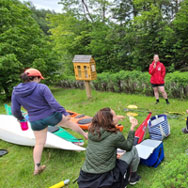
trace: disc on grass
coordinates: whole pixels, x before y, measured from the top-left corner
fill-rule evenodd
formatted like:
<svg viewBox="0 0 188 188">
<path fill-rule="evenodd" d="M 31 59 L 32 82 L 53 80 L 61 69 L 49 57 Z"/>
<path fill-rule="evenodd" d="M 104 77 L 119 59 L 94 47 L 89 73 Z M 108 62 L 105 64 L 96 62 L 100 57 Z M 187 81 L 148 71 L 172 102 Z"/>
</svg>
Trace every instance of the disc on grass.
<svg viewBox="0 0 188 188">
<path fill-rule="evenodd" d="M 129 112 L 128 111 L 127 116 L 131 117 L 129 116 L 134 117 L 139 115 L 137 113 Z"/>
<path fill-rule="evenodd" d="M 139 108 L 135 105 L 128 105 L 127 107 L 131 109 L 136 109 Z"/>
</svg>

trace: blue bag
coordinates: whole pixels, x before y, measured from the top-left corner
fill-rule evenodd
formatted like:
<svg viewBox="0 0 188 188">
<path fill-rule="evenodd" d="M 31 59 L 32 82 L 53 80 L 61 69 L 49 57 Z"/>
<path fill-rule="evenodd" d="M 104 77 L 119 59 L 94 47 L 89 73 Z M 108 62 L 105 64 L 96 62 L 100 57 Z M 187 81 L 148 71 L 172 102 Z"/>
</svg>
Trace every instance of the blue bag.
<svg viewBox="0 0 188 188">
<path fill-rule="evenodd" d="M 156 168 L 163 160 L 164 158 L 164 153 L 163 144 L 161 141 L 161 143 L 153 152 L 148 159 L 141 159 L 141 164 L 147 165 L 147 166 Z"/>
<path fill-rule="evenodd" d="M 164 159 L 164 155 L 163 142 L 158 140 L 147 139 L 145 140 L 139 144 L 138 143 L 135 147 L 137 148 L 138 154 L 139 155 L 141 164 L 147 165 L 147 166 L 156 168 L 162 161 Z"/>
<path fill-rule="evenodd" d="M 170 135 L 170 126 L 168 122 L 167 117 L 165 114 L 161 114 L 163 115 L 158 115 L 154 116 L 149 120 L 148 125 L 149 132 L 150 136 L 151 139 L 158 140 L 162 140 L 166 137 Z"/>
</svg>

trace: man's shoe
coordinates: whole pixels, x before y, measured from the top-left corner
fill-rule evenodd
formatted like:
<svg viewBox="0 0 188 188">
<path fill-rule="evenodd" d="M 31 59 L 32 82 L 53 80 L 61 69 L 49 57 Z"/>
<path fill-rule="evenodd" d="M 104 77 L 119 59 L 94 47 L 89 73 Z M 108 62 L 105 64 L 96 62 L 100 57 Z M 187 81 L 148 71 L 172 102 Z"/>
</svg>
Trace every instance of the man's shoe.
<svg viewBox="0 0 188 188">
<path fill-rule="evenodd" d="M 136 172 L 132 172 L 131 175 L 129 182 L 130 185 L 134 185 L 141 179 L 141 175 L 140 177 Z"/>
<path fill-rule="evenodd" d="M 184 134 L 188 134 L 188 132 L 187 128 L 183 128 L 182 131 Z"/>
</svg>

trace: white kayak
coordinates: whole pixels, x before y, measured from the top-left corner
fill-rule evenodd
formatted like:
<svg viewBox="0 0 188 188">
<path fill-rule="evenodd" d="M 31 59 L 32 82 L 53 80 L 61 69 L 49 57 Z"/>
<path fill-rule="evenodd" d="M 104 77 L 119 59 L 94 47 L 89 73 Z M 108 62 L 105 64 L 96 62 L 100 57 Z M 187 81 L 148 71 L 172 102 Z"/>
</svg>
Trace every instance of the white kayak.
<svg viewBox="0 0 188 188">
<path fill-rule="evenodd" d="M 0 114 L 0 139 L 1 139 L 10 143 L 27 146 L 34 146 L 35 144 L 35 138 L 29 122 L 28 123 L 29 128 L 25 131 L 22 130 L 19 123 L 15 117 L 11 115 L 4 115 Z M 74 144 L 71 142 L 67 141 L 60 137 L 50 132 L 47 132 L 47 138 L 45 146 L 47 148 L 53 148 L 67 150 L 79 151 L 83 151 L 86 149 L 84 148 Z"/>
</svg>

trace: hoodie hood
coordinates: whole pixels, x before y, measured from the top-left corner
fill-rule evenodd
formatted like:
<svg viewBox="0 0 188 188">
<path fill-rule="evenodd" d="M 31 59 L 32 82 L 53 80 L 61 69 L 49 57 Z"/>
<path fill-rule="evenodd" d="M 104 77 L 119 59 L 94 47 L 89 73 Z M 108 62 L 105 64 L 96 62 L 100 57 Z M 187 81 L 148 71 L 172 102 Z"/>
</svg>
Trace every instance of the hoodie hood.
<svg viewBox="0 0 188 188">
<path fill-rule="evenodd" d="M 34 82 L 28 82 L 26 83 L 21 83 L 15 87 L 14 88 L 13 92 L 14 92 L 15 95 L 18 95 L 22 97 L 25 97 L 31 94 L 32 94 L 32 93 L 35 89 L 36 88 L 38 83 Z"/>
<path fill-rule="evenodd" d="M 100 135 L 101 133 L 100 137 L 96 132 L 94 133 L 89 132 L 88 134 L 88 138 L 93 141 L 98 142 L 102 141 L 100 140 L 104 140 L 104 139 L 112 134 L 112 132 L 107 131 L 101 128 L 100 131 Z"/>
</svg>

